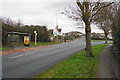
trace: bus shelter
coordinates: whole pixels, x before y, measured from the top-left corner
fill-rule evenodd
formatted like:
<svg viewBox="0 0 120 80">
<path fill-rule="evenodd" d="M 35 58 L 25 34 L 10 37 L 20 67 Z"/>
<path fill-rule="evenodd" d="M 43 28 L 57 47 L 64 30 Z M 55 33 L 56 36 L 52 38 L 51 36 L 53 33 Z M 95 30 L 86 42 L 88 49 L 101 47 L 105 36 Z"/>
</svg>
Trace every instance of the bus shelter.
<svg viewBox="0 0 120 80">
<path fill-rule="evenodd" d="M 24 33 L 16 32 L 7 32 L 7 46 L 13 47 L 22 45 L 23 43 L 24 45 L 25 46 L 29 46 L 31 41 L 30 38 L 31 38 L 31 34 Z"/>
</svg>

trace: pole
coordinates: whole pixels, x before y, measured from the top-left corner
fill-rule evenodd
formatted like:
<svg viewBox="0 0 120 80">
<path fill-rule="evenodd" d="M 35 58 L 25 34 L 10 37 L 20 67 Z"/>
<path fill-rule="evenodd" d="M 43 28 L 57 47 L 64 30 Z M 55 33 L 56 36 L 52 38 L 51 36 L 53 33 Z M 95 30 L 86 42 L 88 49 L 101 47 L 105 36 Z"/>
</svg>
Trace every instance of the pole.
<svg viewBox="0 0 120 80">
<path fill-rule="evenodd" d="M 36 45 L 36 31 L 34 31 L 35 35 L 35 47 Z"/>
<path fill-rule="evenodd" d="M 35 34 L 35 47 L 36 45 L 36 32 Z"/>
<path fill-rule="evenodd" d="M 58 17 L 57 19 L 58 14 L 56 14 L 56 28 L 58 24 L 58 19 L 57 21 Z"/>
<path fill-rule="evenodd" d="M 58 44 L 58 14 L 56 14 L 56 31 L 57 29 L 56 34 L 56 40 Z"/>
<path fill-rule="evenodd" d="M 58 42 L 58 26 L 57 28 L 57 44 Z"/>
<path fill-rule="evenodd" d="M 57 35 L 56 36 L 57 40 L 56 38 L 58 44 L 59 40 L 58 42 L 59 38 L 58 40 L 58 16 L 59 12 L 57 15 L 56 13 L 56 23 Z M 64 14 L 64 12 L 59 13 L 61 14 Z"/>
</svg>

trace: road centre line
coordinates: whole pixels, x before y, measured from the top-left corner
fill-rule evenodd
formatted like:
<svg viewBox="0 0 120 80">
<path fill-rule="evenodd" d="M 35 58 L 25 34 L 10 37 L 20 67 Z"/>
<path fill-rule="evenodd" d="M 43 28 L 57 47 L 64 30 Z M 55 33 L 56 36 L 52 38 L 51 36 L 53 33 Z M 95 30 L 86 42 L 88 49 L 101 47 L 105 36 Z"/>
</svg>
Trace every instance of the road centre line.
<svg viewBox="0 0 120 80">
<path fill-rule="evenodd" d="M 36 53 L 30 53 L 28 54 L 23 54 L 16 56 L 10 57 L 13 58 L 11 59 L 16 58 L 29 55 L 34 54 Z"/>
</svg>

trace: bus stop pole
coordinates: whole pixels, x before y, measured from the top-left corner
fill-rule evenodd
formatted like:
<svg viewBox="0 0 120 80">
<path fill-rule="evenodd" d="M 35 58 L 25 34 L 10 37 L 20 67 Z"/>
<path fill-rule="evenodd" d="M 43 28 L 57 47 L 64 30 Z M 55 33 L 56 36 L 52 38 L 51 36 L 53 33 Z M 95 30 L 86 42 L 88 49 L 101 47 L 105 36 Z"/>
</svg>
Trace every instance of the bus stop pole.
<svg viewBox="0 0 120 80">
<path fill-rule="evenodd" d="M 35 35 L 35 47 L 36 45 L 36 31 L 34 31 Z"/>
<path fill-rule="evenodd" d="M 36 33 L 35 35 L 35 47 L 36 45 Z"/>
</svg>

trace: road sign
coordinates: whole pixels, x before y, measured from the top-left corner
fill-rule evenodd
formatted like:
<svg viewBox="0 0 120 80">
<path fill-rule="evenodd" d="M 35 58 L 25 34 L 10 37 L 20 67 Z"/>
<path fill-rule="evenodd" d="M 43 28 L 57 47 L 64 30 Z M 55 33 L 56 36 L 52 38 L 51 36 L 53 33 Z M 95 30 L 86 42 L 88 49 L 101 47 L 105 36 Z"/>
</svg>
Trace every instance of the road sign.
<svg viewBox="0 0 120 80">
<path fill-rule="evenodd" d="M 33 32 L 36 33 L 36 31 Z"/>
</svg>

